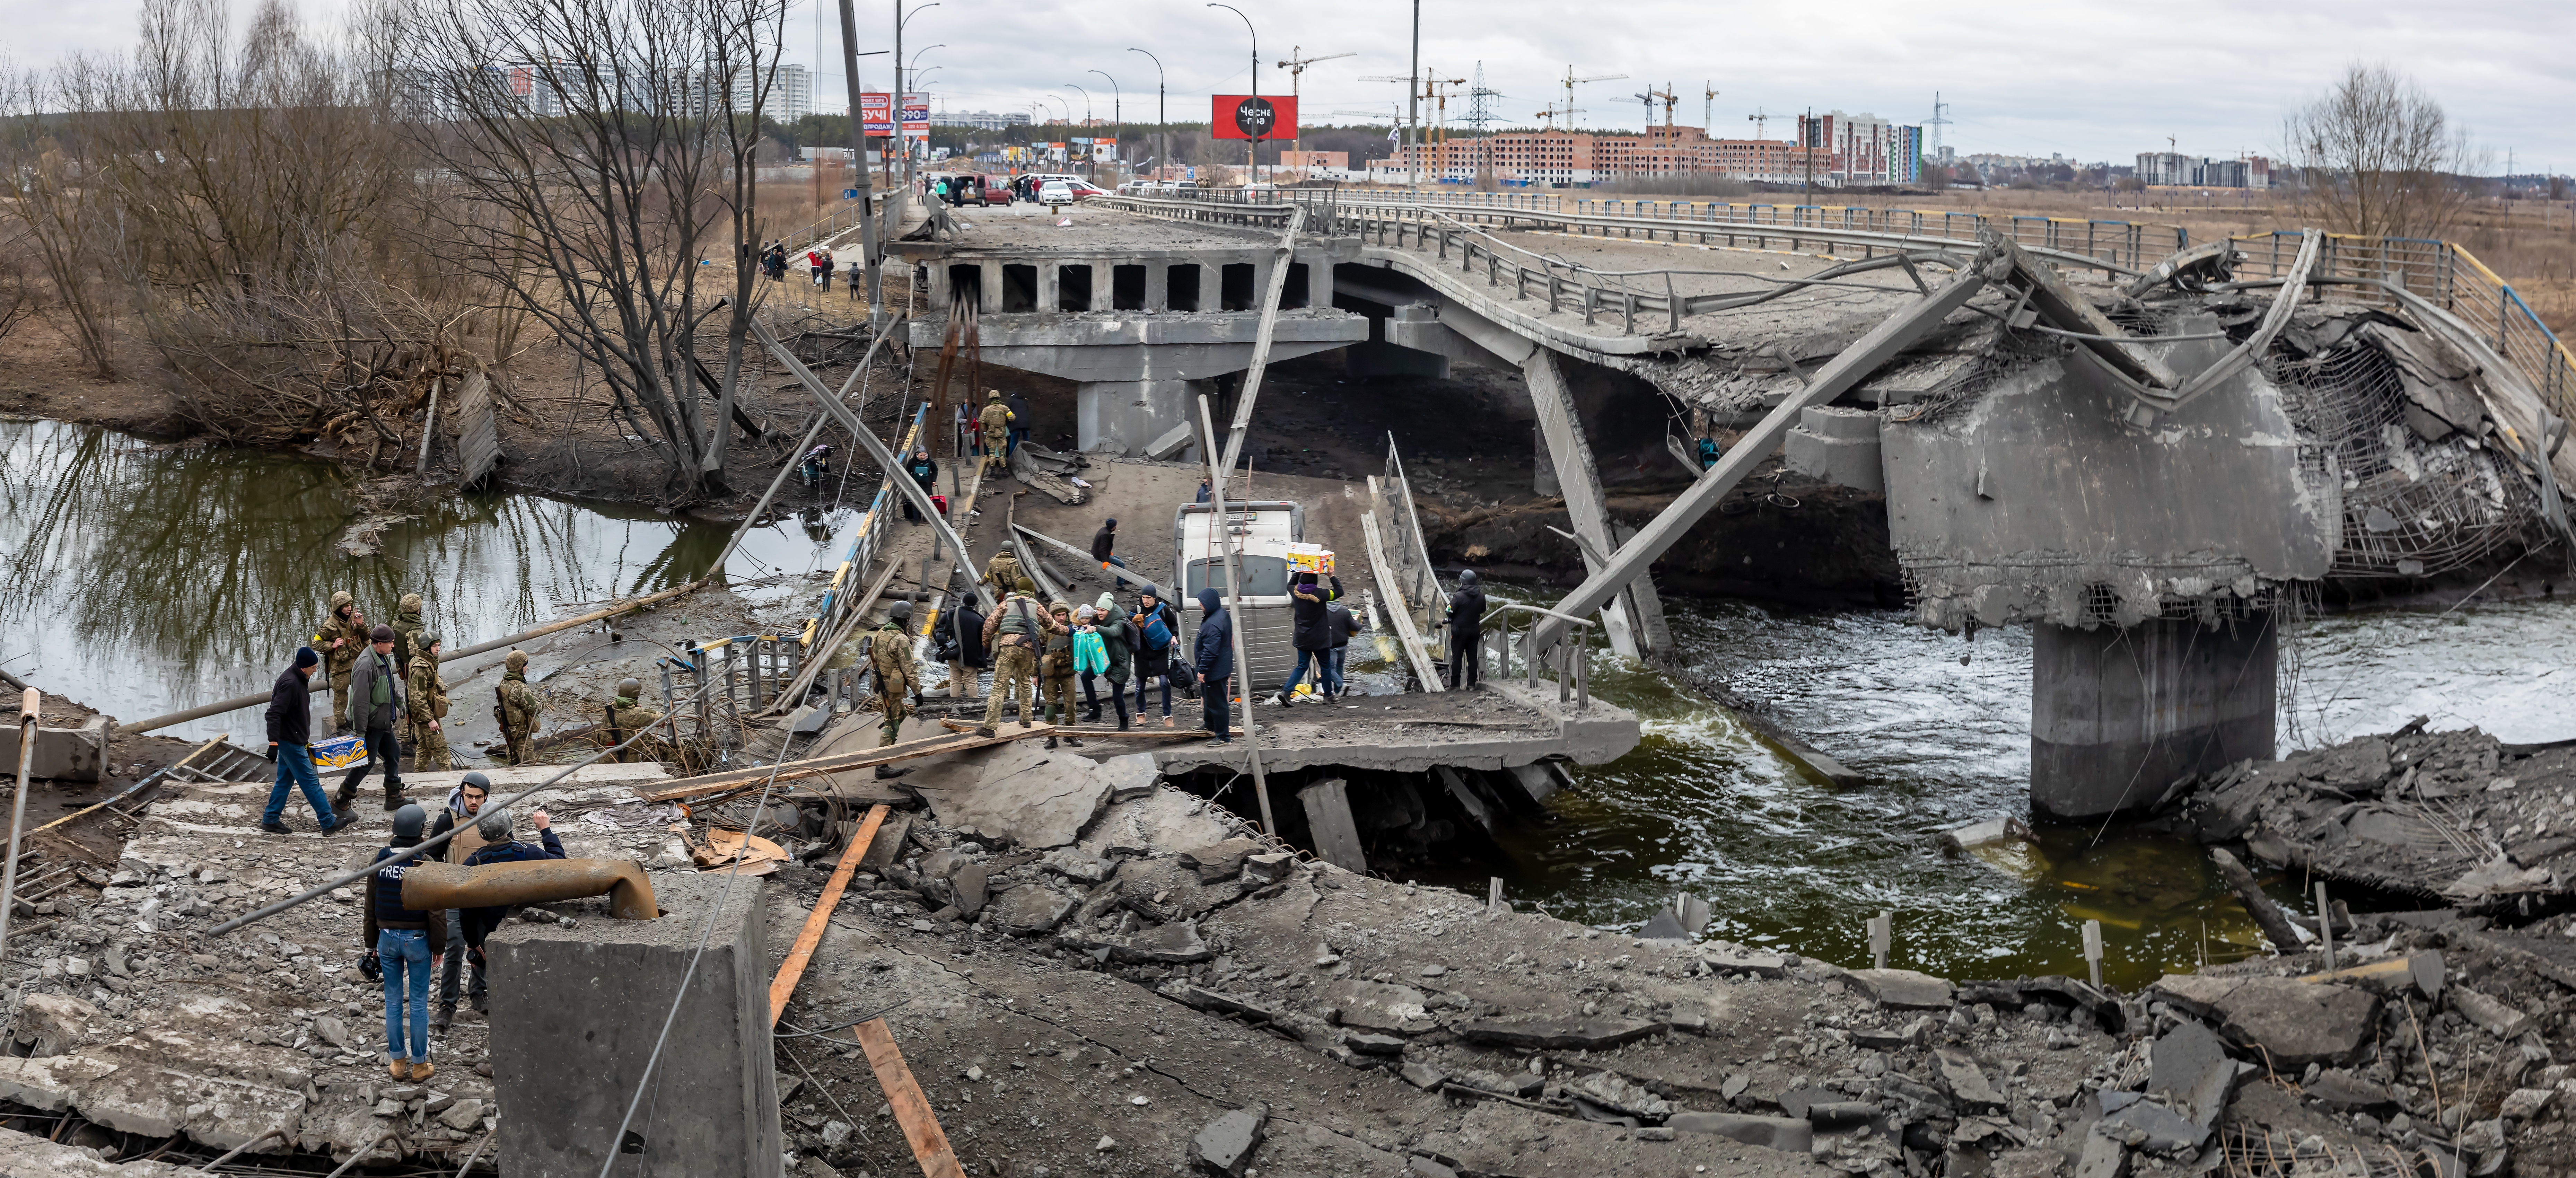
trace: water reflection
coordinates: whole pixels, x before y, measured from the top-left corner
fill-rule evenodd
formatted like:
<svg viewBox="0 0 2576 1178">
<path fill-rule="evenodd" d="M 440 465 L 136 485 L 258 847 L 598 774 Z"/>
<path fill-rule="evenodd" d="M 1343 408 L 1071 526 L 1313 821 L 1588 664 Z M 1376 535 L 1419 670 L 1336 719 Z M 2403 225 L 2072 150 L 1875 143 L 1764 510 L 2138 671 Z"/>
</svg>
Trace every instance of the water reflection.
<svg viewBox="0 0 2576 1178">
<path fill-rule="evenodd" d="M 347 472 L 332 464 L 290 455 L 195 446 L 158 446 L 101 430 L 46 422 L 0 422 L 0 664 L 128 721 L 266 687 L 291 650 L 318 625 L 332 591 L 349 589 L 374 620 L 387 620 L 402 593 L 421 593 L 428 627 L 459 645 L 519 630 L 576 605 L 667 588 L 700 575 L 723 546 L 730 527 L 661 516 L 637 507 L 494 493 L 436 499 L 403 510 L 420 513 L 383 531 L 380 554 L 354 559 L 337 547 L 344 528 L 365 517 Z M 840 509 L 754 532 L 727 569 L 737 579 L 832 566 L 856 512 Z M 208 736 L 258 722 L 248 712 L 175 729 L 175 735 Z"/>
</svg>

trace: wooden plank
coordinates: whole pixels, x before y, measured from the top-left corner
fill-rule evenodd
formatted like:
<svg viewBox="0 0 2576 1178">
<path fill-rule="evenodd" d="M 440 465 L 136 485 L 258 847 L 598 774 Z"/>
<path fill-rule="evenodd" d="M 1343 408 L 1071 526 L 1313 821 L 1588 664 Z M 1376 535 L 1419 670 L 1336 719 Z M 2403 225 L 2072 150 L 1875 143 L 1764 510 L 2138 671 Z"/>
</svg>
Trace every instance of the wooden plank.
<svg viewBox="0 0 2576 1178">
<path fill-rule="evenodd" d="M 55 820 L 27 833 L 31 836 L 68 823 L 116 803 L 123 802 L 158 782 L 164 775 L 186 768 L 190 762 L 221 745 L 228 739 L 228 733 L 202 744 L 165 770 L 148 776 L 113 797 Z"/>
<path fill-rule="evenodd" d="M 1407 609 L 1401 608 L 1405 600 L 1394 581 L 1383 554 L 1381 537 L 1374 512 L 1364 513 L 1360 517 L 1369 560 L 1380 592 L 1398 607 L 1387 610 L 1404 650 L 1426 692 L 1441 693 L 1445 688 Z"/>
<path fill-rule="evenodd" d="M 1121 738 L 1171 740 L 1203 739 L 1209 736 L 1205 729 L 1151 729 L 1140 727 L 1122 730 L 1111 727 L 1059 727 L 1055 729 L 1056 735 L 1086 738 Z M 951 731 L 970 732 L 976 728 L 975 723 L 953 719 L 943 719 L 939 722 Z M 1241 736 L 1245 730 L 1238 727 L 1231 729 L 1230 736 Z"/>
<path fill-rule="evenodd" d="M 766 780 L 786 781 L 878 766 L 937 754 L 970 750 L 1056 733 L 1056 726 L 1042 721 L 1027 729 L 1009 728 L 998 730 L 996 736 L 907 742 L 862 753 L 691 778 L 651 792 L 638 791 L 638 796 L 648 801 L 674 801 L 726 792 Z"/>
<path fill-rule="evenodd" d="M 855 869 L 868 852 L 878 831 L 890 812 L 890 807 L 881 804 L 871 807 L 843 854 L 806 921 L 796 941 L 775 976 L 768 993 L 773 1024 L 782 1016 L 789 998 L 810 960 Z"/>
<path fill-rule="evenodd" d="M 1299 791 L 1297 796 L 1307 815 L 1319 858 L 1353 872 L 1365 873 L 1368 869 L 1365 853 L 1347 798 L 1347 781 L 1335 778 L 1308 785 Z"/>
<path fill-rule="evenodd" d="M 496 467 L 502 456 L 498 439 L 488 376 L 480 371 L 467 376 L 459 395 L 456 416 L 459 428 L 460 487 L 471 488 L 480 483 Z"/>
<path fill-rule="evenodd" d="M 963 1178 L 963 1173 L 931 1107 L 915 1081 L 883 1017 L 860 1023 L 853 1030 L 926 1178 Z"/>
</svg>

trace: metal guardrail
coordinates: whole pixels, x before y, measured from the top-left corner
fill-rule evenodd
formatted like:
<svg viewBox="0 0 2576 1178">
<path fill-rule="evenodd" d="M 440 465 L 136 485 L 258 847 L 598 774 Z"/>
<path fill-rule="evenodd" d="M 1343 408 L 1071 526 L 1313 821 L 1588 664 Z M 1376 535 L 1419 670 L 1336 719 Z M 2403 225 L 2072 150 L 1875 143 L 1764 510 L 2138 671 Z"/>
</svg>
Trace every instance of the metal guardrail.
<svg viewBox="0 0 2576 1178">
<path fill-rule="evenodd" d="M 1822 205 L 1664 201 L 1608 198 L 1577 198 L 1575 212 L 1595 216 L 1722 225 L 1769 226 L 1815 230 L 1830 228 L 1917 238 L 1932 237 L 1974 243 L 1991 231 L 2020 245 L 2084 255 L 2137 271 L 2190 244 L 2187 228 L 2117 220 Z"/>
<path fill-rule="evenodd" d="M 2576 357 L 2512 287 L 2465 249 L 2453 243 L 2430 239 L 2325 234 L 2313 277 L 2378 279 L 2438 305 L 2475 329 L 2493 349 L 2523 373 L 2555 416 L 2576 419 Z M 2299 233 L 2279 231 L 2230 238 L 2241 253 L 2234 270 L 2239 278 L 2279 278 L 2287 274 L 2298 249 Z M 2337 297 L 2366 302 L 2391 300 L 2391 296 L 2365 286 L 2345 288 Z"/>
<path fill-rule="evenodd" d="M 791 258 L 857 225 L 863 205 L 861 200 L 848 200 L 815 221 L 781 236 L 780 240 L 788 243 L 787 250 Z M 887 201 L 887 194 L 872 189 L 869 199 L 882 204 Z"/>
</svg>

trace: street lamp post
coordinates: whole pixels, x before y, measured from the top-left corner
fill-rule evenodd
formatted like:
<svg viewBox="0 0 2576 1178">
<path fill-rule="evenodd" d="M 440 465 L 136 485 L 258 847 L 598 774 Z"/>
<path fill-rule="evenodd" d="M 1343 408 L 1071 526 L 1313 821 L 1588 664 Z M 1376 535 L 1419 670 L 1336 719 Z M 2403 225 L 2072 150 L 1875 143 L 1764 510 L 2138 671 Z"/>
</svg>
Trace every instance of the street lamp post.
<svg viewBox="0 0 2576 1178">
<path fill-rule="evenodd" d="M 894 90 L 890 97 L 893 132 L 890 147 L 901 152 L 905 161 L 903 173 L 904 193 L 908 200 L 914 177 L 912 155 L 905 134 L 902 117 L 907 89 L 907 66 L 910 60 L 903 53 L 903 32 L 909 20 L 928 8 L 939 6 L 939 0 L 916 6 L 907 14 L 897 1 L 893 51 L 895 71 Z"/>
<path fill-rule="evenodd" d="M 1113 89 L 1113 142 L 1123 154 L 1123 96 L 1114 77 L 1096 68 L 1089 71 L 1098 74 L 1111 82 Z"/>
<path fill-rule="evenodd" d="M 1076 89 L 1084 98 L 1086 111 L 1083 127 L 1088 132 L 1093 121 L 1089 96 L 1087 90 L 1078 84 L 1065 83 L 1068 87 Z M 1086 144 L 1094 150 L 1086 153 L 1087 178 L 1096 184 L 1097 177 L 1096 168 L 1096 145 Z M 1087 134 L 1085 138 L 1092 137 Z"/>
<path fill-rule="evenodd" d="M 1258 85 L 1260 58 L 1257 46 L 1257 31 L 1247 15 L 1231 5 L 1211 2 L 1206 6 L 1221 8 L 1234 12 L 1243 20 L 1252 39 L 1250 86 L 1252 99 L 1258 100 Z M 1258 145 L 1262 139 L 1254 138 L 1249 145 L 1248 154 L 1253 181 L 1257 184 L 1259 176 Z M 1261 135 L 1266 138 L 1269 128 L 1265 126 Z M 1215 131 L 1211 125 L 1211 134 Z"/>
<path fill-rule="evenodd" d="M 1158 81 L 1157 90 L 1157 129 L 1160 142 L 1157 152 L 1158 179 L 1161 170 L 1170 167 L 1167 125 L 1164 105 L 1166 90 L 1163 69 L 1157 57 L 1149 51 L 1133 47 L 1128 51 L 1143 53 L 1153 60 L 1157 68 Z"/>
</svg>

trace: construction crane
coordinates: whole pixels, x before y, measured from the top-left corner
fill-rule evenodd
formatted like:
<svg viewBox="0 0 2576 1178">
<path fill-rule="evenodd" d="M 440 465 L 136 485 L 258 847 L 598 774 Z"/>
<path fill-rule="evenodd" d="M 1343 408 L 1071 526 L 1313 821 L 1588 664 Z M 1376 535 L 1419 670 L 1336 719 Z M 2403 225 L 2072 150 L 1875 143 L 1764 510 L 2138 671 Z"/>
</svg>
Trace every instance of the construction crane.
<svg viewBox="0 0 2576 1178">
<path fill-rule="evenodd" d="M 1433 160 L 1433 174 L 1435 183 L 1445 179 L 1447 168 L 1445 111 L 1446 99 L 1449 92 L 1442 87 L 1468 85 L 1467 78 L 1440 78 L 1434 70 L 1432 76 L 1425 79 L 1424 99 L 1435 104 Z"/>
<path fill-rule="evenodd" d="M 1574 106 L 1576 85 L 1601 81 L 1626 79 L 1630 75 L 1620 74 L 1601 75 L 1586 77 L 1576 77 L 1573 66 L 1569 65 L 1566 76 L 1562 83 L 1566 90 L 1568 97 L 1564 112 L 1568 114 L 1576 113 L 1579 109 Z"/>
<path fill-rule="evenodd" d="M 1710 135 L 1714 138 L 1713 101 L 1719 92 L 1713 89 L 1713 80 L 1704 80 L 1704 98 L 1703 125 L 1707 128 Z"/>
<path fill-rule="evenodd" d="M 1310 57 L 1301 56 L 1302 46 L 1292 46 L 1291 58 L 1277 62 L 1278 68 L 1290 70 L 1292 78 L 1292 108 L 1299 97 L 1302 74 L 1310 66 L 1319 62 L 1356 56 L 1355 51 Z M 1292 151 L 1299 159 L 1300 176 L 1304 174 L 1306 166 L 1302 154 L 1302 124 L 1292 130 Z"/>
<path fill-rule="evenodd" d="M 1400 83 L 1406 85 L 1406 94 L 1410 98 L 1412 84 L 1416 79 L 1410 75 L 1385 75 L 1383 76 L 1367 76 L 1356 79 L 1362 81 Z M 1418 183 L 1419 175 L 1419 153 L 1420 129 L 1417 116 L 1415 124 L 1411 129 L 1411 141 L 1417 145 L 1416 157 L 1410 162 L 1408 169 L 1413 178 L 1411 182 Z"/>
<path fill-rule="evenodd" d="M 1554 118 L 1561 116 L 1570 116 L 1577 113 L 1583 113 L 1583 108 L 1568 107 L 1560 108 L 1552 104 L 1544 108 L 1538 113 L 1544 124 L 1550 129 L 1554 129 Z"/>
<path fill-rule="evenodd" d="M 1767 115 L 1761 107 L 1757 107 L 1757 113 L 1747 116 L 1748 121 L 1755 121 L 1757 125 L 1757 139 L 1767 138 Z"/>
</svg>

